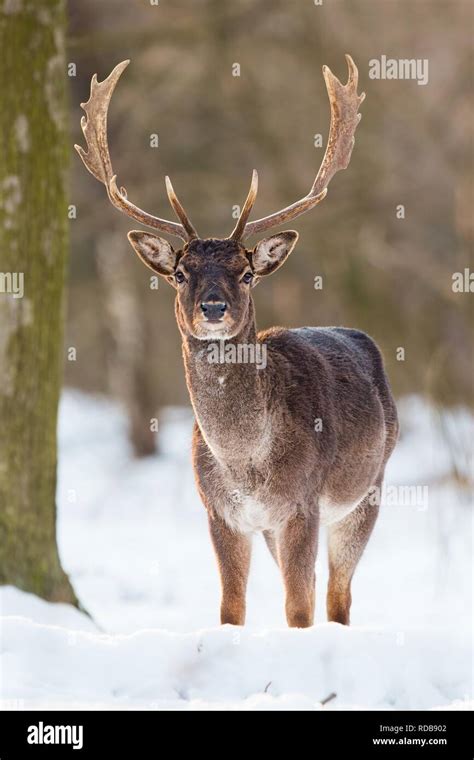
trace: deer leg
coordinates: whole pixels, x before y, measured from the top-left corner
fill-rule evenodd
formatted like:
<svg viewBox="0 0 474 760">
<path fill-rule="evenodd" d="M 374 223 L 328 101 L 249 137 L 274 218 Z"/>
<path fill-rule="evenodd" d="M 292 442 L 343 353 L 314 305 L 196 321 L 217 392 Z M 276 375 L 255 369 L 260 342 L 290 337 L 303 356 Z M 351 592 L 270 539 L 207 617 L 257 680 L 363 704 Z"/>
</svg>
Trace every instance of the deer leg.
<svg viewBox="0 0 474 760">
<path fill-rule="evenodd" d="M 277 545 L 275 535 L 273 531 L 265 530 L 267 531 L 263 531 L 264 538 L 268 548 L 273 558 L 277 565 L 278 565 Z"/>
<path fill-rule="evenodd" d="M 288 625 L 292 627 L 308 627 L 313 625 L 315 600 L 315 565 L 317 549 L 318 527 L 318 520 L 316 515 L 303 516 L 299 514 L 289 520 L 279 533 L 277 539 L 277 551 L 278 561 L 282 572 L 285 588 L 285 608 Z"/>
<path fill-rule="evenodd" d="M 373 529 L 378 514 L 379 506 L 378 501 L 372 493 L 364 499 L 355 510 L 340 521 L 330 526 L 328 530 L 329 576 L 327 599 L 327 615 L 329 621 L 349 625 L 350 619 L 351 595 L 351 583 L 354 572 L 366 546 Z"/>
<path fill-rule="evenodd" d="M 251 557 L 251 541 L 250 536 L 232 531 L 224 521 L 217 517 L 209 518 L 210 532 L 219 567 L 222 592 L 220 616 L 221 624 L 244 625 L 246 608 L 246 589 Z"/>
</svg>

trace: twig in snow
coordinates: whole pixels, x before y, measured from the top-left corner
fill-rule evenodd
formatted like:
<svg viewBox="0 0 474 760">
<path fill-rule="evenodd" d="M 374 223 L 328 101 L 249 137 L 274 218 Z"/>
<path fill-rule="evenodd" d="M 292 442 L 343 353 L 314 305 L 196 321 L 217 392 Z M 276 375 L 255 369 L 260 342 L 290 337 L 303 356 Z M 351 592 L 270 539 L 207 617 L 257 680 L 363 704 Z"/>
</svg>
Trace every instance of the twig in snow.
<svg viewBox="0 0 474 760">
<path fill-rule="evenodd" d="M 334 692 L 332 692 L 324 699 L 319 703 L 323 706 L 325 705 L 337 697 L 337 694 Z"/>
</svg>

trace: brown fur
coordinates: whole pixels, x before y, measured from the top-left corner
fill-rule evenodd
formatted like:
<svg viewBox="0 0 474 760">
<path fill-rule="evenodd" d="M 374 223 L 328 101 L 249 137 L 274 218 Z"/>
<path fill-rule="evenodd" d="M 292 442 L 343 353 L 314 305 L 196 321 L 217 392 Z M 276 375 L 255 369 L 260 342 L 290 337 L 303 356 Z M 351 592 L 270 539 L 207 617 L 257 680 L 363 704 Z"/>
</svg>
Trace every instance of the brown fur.
<svg viewBox="0 0 474 760">
<path fill-rule="evenodd" d="M 315 596 L 315 564 L 320 523 L 328 525 L 330 573 L 327 602 L 328 620 L 349 624 L 352 576 L 370 535 L 377 516 L 378 504 L 372 504 L 367 492 L 374 486 L 381 487 L 385 465 L 396 442 L 398 430 L 396 410 L 377 345 L 362 332 L 343 328 L 274 328 L 257 334 L 251 289 L 262 277 L 275 271 L 286 259 L 297 240 L 296 232 L 284 232 L 260 242 L 252 251 L 233 240 L 193 240 L 176 253 L 167 242 L 151 234 L 134 232 L 128 235 L 133 246 L 145 262 L 177 288 L 176 317 L 182 337 L 186 379 L 196 418 L 193 440 L 193 461 L 198 489 L 209 516 L 210 533 L 218 561 L 222 587 L 221 622 L 242 625 L 245 619 L 245 598 L 253 532 L 262 532 L 281 570 L 284 584 L 286 614 L 289 626 L 306 627 L 313 624 Z M 266 345 L 267 353 L 266 367 L 242 363 L 209 363 L 209 347 L 222 341 L 225 347 L 254 344 Z M 202 304 L 226 304 L 219 322 L 206 320 Z M 322 431 L 315 431 L 315 419 L 322 420 Z"/>
</svg>

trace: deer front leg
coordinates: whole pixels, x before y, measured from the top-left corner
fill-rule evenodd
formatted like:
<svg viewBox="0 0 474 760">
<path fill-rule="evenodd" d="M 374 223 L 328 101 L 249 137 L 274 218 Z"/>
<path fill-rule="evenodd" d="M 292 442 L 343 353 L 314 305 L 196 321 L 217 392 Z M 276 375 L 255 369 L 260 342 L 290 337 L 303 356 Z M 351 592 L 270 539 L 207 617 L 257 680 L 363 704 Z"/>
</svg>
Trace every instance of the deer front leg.
<svg viewBox="0 0 474 760">
<path fill-rule="evenodd" d="M 209 518 L 210 533 L 218 563 L 220 575 L 222 592 L 220 617 L 221 624 L 244 625 L 246 608 L 246 589 L 251 557 L 251 541 L 250 536 L 232 531 L 224 521 L 216 516 Z"/>
<path fill-rule="evenodd" d="M 316 515 L 305 516 L 298 514 L 287 522 L 279 533 L 277 540 L 277 548 L 278 560 L 283 577 L 285 588 L 285 608 L 288 625 L 292 627 L 308 627 L 313 625 L 315 601 L 315 565 L 317 550 L 318 528 L 318 520 Z"/>
</svg>

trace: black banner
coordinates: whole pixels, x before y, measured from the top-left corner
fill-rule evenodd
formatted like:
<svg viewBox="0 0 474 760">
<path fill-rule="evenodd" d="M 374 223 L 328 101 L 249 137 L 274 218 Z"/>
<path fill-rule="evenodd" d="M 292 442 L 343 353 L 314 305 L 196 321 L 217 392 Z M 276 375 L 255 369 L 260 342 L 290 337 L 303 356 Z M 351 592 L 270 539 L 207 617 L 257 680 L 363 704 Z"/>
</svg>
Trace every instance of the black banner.
<svg viewBox="0 0 474 760">
<path fill-rule="evenodd" d="M 115 755 L 137 757 L 137 748 L 148 748 L 139 752 L 139 757 L 158 756 L 163 752 L 182 752 L 188 740 L 191 751 L 216 750 L 230 742 L 232 748 L 244 751 L 260 742 L 266 754 L 274 743 L 290 744 L 292 754 L 302 745 L 313 744 L 316 757 L 334 752 L 337 757 L 359 753 L 362 758 L 373 757 L 452 758 L 456 760 L 473 757 L 472 714 L 466 711 L 456 712 L 429 711 L 423 712 L 406 711 L 402 712 L 322 711 L 286 713 L 283 723 L 279 712 L 270 714 L 234 712 L 111 711 L 107 712 L 75 711 L 48 712 L 38 711 L 24 711 L 4 712 L 0 714 L 0 760 L 17 760 L 24 757 L 110 757 Z M 293 735 L 287 733 L 284 723 L 287 719 L 305 733 Z"/>
</svg>

